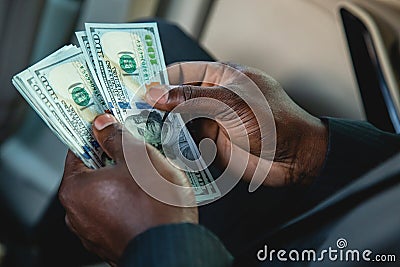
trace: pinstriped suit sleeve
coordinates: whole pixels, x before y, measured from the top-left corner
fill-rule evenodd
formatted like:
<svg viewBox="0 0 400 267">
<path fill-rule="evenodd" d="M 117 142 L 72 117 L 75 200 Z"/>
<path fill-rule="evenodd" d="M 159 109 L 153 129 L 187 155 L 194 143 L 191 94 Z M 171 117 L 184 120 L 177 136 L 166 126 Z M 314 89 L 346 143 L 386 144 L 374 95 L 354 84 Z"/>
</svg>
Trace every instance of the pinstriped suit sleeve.
<svg viewBox="0 0 400 267">
<path fill-rule="evenodd" d="M 155 266 L 164 267 L 218 267 L 231 266 L 233 262 L 233 258 L 220 241 L 212 233 L 202 226 L 186 223 L 176 224 L 165 225 L 153 228 L 141 234 L 132 240 L 125 251 L 118 266 L 125 267 L 131 266 L 138 267 L 144 266 L 149 267 Z"/>
<path fill-rule="evenodd" d="M 318 202 L 325 198 L 370 170 L 388 159 L 395 154 L 400 152 L 400 135 L 383 132 L 367 122 L 346 120 L 345 119 L 323 118 L 322 120 L 328 125 L 329 131 L 329 146 L 325 161 L 325 165 L 320 175 L 316 178 L 314 183 L 310 188 L 312 198 L 314 202 Z"/>
</svg>

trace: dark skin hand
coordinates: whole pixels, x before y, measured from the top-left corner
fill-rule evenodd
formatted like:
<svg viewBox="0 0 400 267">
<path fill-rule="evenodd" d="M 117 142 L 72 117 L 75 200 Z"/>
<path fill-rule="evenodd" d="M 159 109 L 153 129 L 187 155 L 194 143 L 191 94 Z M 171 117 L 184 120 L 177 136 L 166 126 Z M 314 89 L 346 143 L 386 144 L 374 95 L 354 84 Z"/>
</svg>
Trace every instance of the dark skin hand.
<svg viewBox="0 0 400 267">
<path fill-rule="evenodd" d="M 71 151 L 67 154 L 64 173 L 59 192 L 59 198 L 66 211 L 65 219 L 68 226 L 81 240 L 84 246 L 114 266 L 122 254 L 129 241 L 139 234 L 153 227 L 165 224 L 188 222 L 198 224 L 197 208 L 184 208 L 168 205 L 156 200 L 143 191 L 134 180 L 126 165 L 122 148 L 122 138 L 123 128 L 112 115 L 105 114 L 95 118 L 93 130 L 96 138 L 103 149 L 115 162 L 115 164 L 95 170 L 87 168 Z M 135 151 L 141 147 L 146 146 L 148 156 L 152 164 L 165 179 L 179 185 L 188 186 L 188 182 L 186 176 L 175 168 L 154 148 L 135 139 L 128 133 L 124 133 L 124 148 Z M 183 197 L 194 203 L 194 196 L 192 190 L 183 191 Z M 137 161 L 143 160 L 144 156 L 138 156 Z"/>
<path fill-rule="evenodd" d="M 150 89 L 146 96 L 147 102 L 161 110 L 170 111 L 179 105 L 179 112 L 184 115 L 186 113 L 206 115 L 211 119 L 198 119 L 196 128 L 200 138 L 211 138 L 217 146 L 217 158 L 223 169 L 226 165 L 234 152 L 243 155 L 250 153 L 250 159 L 243 177 L 246 180 L 251 180 L 256 165 L 271 165 L 270 171 L 263 179 L 263 185 L 278 186 L 294 184 L 309 184 L 319 173 L 323 165 L 327 149 L 328 132 L 326 126 L 317 118 L 308 113 L 301 108 L 287 95 L 278 82 L 260 70 L 236 64 L 218 64 L 206 62 L 186 63 L 168 67 L 168 73 L 171 84 L 183 84 L 172 89 L 166 94 L 166 90 L 161 87 Z M 276 151 L 274 156 L 271 151 L 275 146 L 269 140 L 276 128 Z M 261 99 L 259 95 L 250 90 L 255 85 L 265 98 Z M 245 151 L 241 150 L 245 141 L 249 142 L 249 150 Z M 255 112 L 264 116 L 257 120 Z M 229 106 L 231 110 L 218 103 L 219 101 Z M 262 141 L 265 145 L 264 149 L 260 149 Z M 232 115 L 236 113 L 240 121 Z M 247 98 L 247 104 L 241 99 Z M 268 104 L 272 113 L 266 108 Z M 205 98 L 218 101 L 209 101 Z M 243 74 L 248 78 L 243 78 Z"/>
<path fill-rule="evenodd" d="M 151 88 L 146 95 L 146 100 L 160 110 L 169 111 L 180 105 L 179 112 L 184 114 L 195 113 L 206 115 L 211 119 L 197 119 L 197 134 L 201 137 L 211 138 L 217 146 L 217 158 L 223 168 L 234 153 L 240 156 L 251 156 L 242 178 L 250 180 L 257 165 L 271 165 L 270 171 L 265 173 L 264 185 L 277 186 L 310 183 L 322 168 L 327 148 L 327 130 L 325 125 L 317 118 L 307 113 L 293 102 L 275 80 L 258 70 L 238 65 L 215 65 L 208 63 L 197 63 L 169 69 L 170 84 L 187 84 L 173 89 L 167 95 L 164 88 Z M 139 150 L 145 146 L 148 157 L 144 157 L 139 152 L 136 159 L 138 167 L 142 164 L 141 160 L 148 158 L 164 179 L 178 185 L 188 186 L 188 181 L 184 174 L 173 167 L 169 163 L 157 150 L 136 140 L 129 134 L 122 136 L 124 132 L 121 125 L 110 115 L 105 114 L 96 118 L 93 127 L 94 135 L 105 152 L 114 160 L 116 164 L 95 170 L 89 169 L 71 152 L 67 156 L 63 178 L 59 193 L 60 200 L 66 210 L 66 222 L 70 229 L 81 239 L 84 246 L 114 266 L 121 256 L 129 241 L 141 233 L 153 227 L 164 224 L 185 222 L 198 223 L 197 208 L 187 208 L 168 205 L 151 197 L 139 187 L 128 168 L 122 148 L 134 151 Z M 178 193 L 173 191 L 165 193 L 171 195 L 177 194 L 176 199 L 185 199 L 185 203 L 194 203 L 194 197 L 191 189 Z M 255 97 L 248 92 L 249 87 L 257 85 L 263 97 Z M 157 175 L 150 171 L 142 173 L 145 181 Z M 276 151 L 274 154 L 275 144 L 269 138 L 276 133 Z M 214 99 L 227 105 L 225 106 L 200 97 Z M 249 78 L 251 82 L 245 81 L 237 72 Z M 247 95 L 251 95 L 246 104 L 242 99 Z M 256 117 L 255 113 L 265 114 L 260 119 Z M 272 112 L 268 115 L 268 111 L 266 98 Z M 250 145 L 245 151 L 247 140 Z M 186 101 L 191 102 L 185 106 Z M 226 89 L 231 88 L 233 92 Z"/>
</svg>

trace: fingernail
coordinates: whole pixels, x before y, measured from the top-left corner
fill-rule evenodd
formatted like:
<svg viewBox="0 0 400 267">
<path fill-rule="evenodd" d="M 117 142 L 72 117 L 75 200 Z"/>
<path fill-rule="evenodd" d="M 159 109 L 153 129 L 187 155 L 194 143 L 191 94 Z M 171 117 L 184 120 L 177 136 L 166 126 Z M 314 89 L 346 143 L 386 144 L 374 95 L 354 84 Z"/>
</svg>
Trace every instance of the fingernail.
<svg viewBox="0 0 400 267">
<path fill-rule="evenodd" d="M 168 90 L 164 87 L 153 87 L 149 89 L 148 94 L 148 95 L 150 99 L 153 103 L 165 104 L 167 102 L 168 98 Z"/>
<path fill-rule="evenodd" d="M 117 123 L 117 121 L 113 115 L 109 114 L 102 114 L 95 119 L 94 123 L 94 127 L 98 130 L 102 130 L 112 124 Z"/>
</svg>

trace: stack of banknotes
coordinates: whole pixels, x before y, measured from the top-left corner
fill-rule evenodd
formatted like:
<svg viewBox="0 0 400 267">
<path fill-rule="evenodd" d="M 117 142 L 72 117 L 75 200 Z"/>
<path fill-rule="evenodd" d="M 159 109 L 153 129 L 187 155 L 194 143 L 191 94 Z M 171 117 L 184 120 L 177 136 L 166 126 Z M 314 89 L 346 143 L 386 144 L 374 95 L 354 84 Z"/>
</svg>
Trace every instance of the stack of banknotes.
<svg viewBox="0 0 400 267">
<path fill-rule="evenodd" d="M 200 156 L 198 149 L 186 128 L 180 115 L 175 113 L 164 113 L 154 109 L 142 99 L 148 88 L 158 84 L 168 84 L 168 78 L 158 31 L 156 23 L 105 24 L 99 23 L 86 23 L 84 31 L 75 33 L 80 47 L 72 45 L 65 46 L 13 77 L 12 82 L 21 94 L 41 117 L 52 131 L 90 168 L 100 168 L 106 164 L 107 158 L 92 134 L 92 122 L 97 115 L 107 112 L 112 113 L 120 122 L 125 124 L 131 133 L 156 147 L 162 153 L 182 168 L 182 155 L 200 166 L 183 168 L 193 187 L 198 203 L 213 200 L 221 195 L 212 176 Z"/>
</svg>

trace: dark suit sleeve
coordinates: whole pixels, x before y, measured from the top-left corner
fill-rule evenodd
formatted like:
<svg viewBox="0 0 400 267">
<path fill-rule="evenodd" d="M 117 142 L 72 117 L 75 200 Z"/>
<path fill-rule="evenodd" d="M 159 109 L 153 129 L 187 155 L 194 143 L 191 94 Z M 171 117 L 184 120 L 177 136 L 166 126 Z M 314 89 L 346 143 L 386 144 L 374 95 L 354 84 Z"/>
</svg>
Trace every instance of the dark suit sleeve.
<svg viewBox="0 0 400 267">
<path fill-rule="evenodd" d="M 225 248 L 221 242 L 212 233 L 202 226 L 186 223 L 176 224 L 165 225 L 153 228 L 141 234 L 132 240 L 125 251 L 118 266 L 125 267 L 131 266 L 138 267 L 146 266 L 147 267 L 157 266 L 166 267 L 201 267 L 205 266 L 210 267 L 216 267 L 231 266 L 233 261 L 231 254 Z"/>
<path fill-rule="evenodd" d="M 400 136 L 382 131 L 376 128 L 367 122 L 328 118 L 321 119 L 326 123 L 329 129 L 329 144 L 324 166 L 322 171 L 311 187 L 311 195 L 314 201 L 318 202 L 330 195 L 354 180 L 400 151 Z"/>
</svg>

